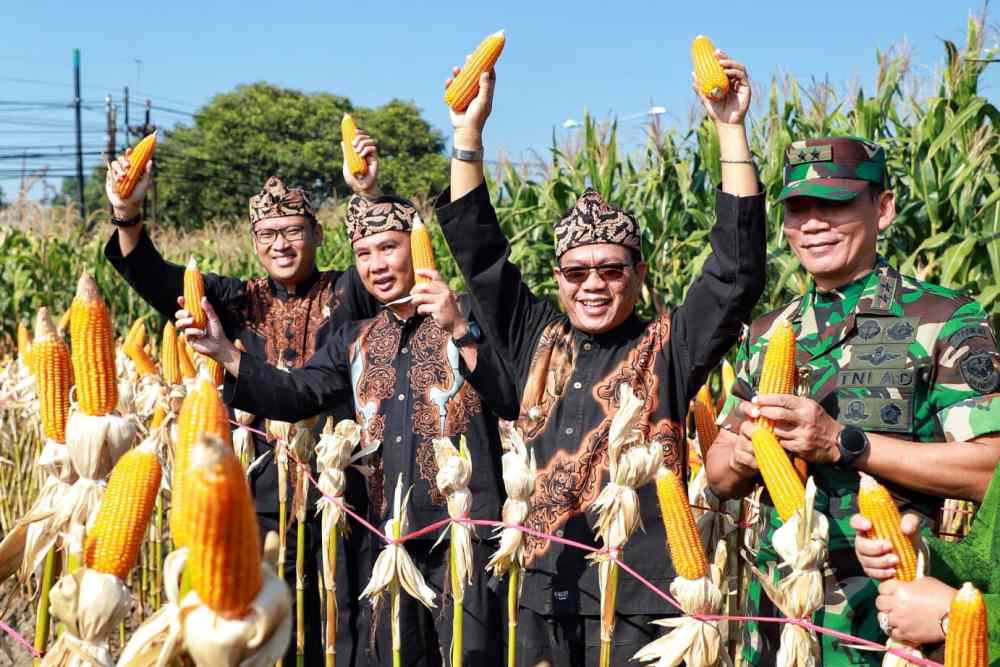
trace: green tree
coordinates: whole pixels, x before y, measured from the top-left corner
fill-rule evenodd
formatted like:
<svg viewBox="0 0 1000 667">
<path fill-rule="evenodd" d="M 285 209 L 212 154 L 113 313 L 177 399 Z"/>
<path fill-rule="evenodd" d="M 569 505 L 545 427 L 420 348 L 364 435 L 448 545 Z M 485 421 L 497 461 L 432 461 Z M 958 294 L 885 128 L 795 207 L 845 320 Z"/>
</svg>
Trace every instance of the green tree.
<svg viewBox="0 0 1000 667">
<path fill-rule="evenodd" d="M 288 184 L 307 187 L 317 203 L 332 196 L 349 194 L 341 174 L 340 121 L 345 111 L 354 114 L 360 127 L 379 138 L 383 189 L 408 196 L 425 197 L 443 188 L 447 179 L 447 161 L 443 154 L 443 137 L 422 118 L 419 110 L 413 103 L 396 100 L 375 109 L 354 107 L 347 98 L 322 92 L 309 94 L 261 82 L 237 87 L 232 91 L 218 95 L 196 113 L 193 124 L 166 131 L 156 151 L 158 196 L 160 217 L 165 224 L 182 227 L 197 226 L 205 219 L 243 219 L 248 197 L 257 191 L 269 175 L 280 175 Z"/>
</svg>

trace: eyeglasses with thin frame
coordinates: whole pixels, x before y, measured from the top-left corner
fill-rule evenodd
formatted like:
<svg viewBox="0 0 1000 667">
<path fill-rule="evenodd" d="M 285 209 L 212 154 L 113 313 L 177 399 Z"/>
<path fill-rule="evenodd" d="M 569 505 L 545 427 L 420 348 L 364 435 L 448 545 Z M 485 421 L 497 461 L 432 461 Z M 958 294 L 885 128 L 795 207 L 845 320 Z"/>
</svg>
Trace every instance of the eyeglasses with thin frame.
<svg viewBox="0 0 1000 667">
<path fill-rule="evenodd" d="M 271 245 L 276 241 L 279 233 L 286 242 L 295 242 L 303 239 L 305 235 L 305 225 L 295 225 L 279 229 L 259 229 L 252 232 L 255 239 L 260 245 Z"/>
<path fill-rule="evenodd" d="M 582 266 L 560 267 L 556 269 L 568 282 L 575 284 L 581 284 L 585 282 L 592 271 L 596 271 L 603 282 L 616 282 L 621 281 L 624 277 L 627 269 L 635 265 L 628 263 L 609 263 L 595 266 Z"/>
</svg>

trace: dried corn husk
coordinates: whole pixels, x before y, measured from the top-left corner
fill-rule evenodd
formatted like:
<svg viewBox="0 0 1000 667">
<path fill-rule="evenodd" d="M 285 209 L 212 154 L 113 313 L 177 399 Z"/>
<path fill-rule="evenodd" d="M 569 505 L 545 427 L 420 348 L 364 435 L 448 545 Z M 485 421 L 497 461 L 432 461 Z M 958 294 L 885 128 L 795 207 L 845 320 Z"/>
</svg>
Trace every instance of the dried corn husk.
<svg viewBox="0 0 1000 667">
<path fill-rule="evenodd" d="M 255 415 L 238 409 L 234 409 L 234 421 L 238 424 L 232 433 L 232 439 L 234 450 L 244 469 L 244 472 L 248 470 L 253 460 L 254 454 L 253 435 L 248 429 L 255 419 Z"/>
<path fill-rule="evenodd" d="M 618 567 L 611 558 L 618 557 L 633 532 L 641 523 L 636 489 L 654 480 L 662 459 L 662 448 L 658 442 L 649 443 L 638 426 L 644 401 L 636 396 L 628 384 L 622 384 L 619 393 L 619 407 L 610 424 L 608 440 L 609 480 L 589 509 L 597 514 L 596 534 L 603 542 L 607 552 L 591 554 L 588 558 L 597 563 L 601 601 L 602 626 L 601 630 L 602 654 L 609 650 L 614 630 Z"/>
<path fill-rule="evenodd" d="M 278 579 L 267 561 L 262 563 L 262 585 L 248 612 L 240 619 L 226 619 L 216 614 L 203 604 L 195 591 L 191 591 L 180 601 L 180 580 L 187 556 L 187 548 L 182 548 L 171 553 L 164 562 L 166 604 L 135 631 L 119 658 L 118 667 L 165 667 L 185 651 L 198 667 L 263 667 L 273 665 L 284 653 L 291 635 L 291 599 L 287 586 Z"/>
<path fill-rule="evenodd" d="M 702 543 L 708 553 L 714 553 L 717 544 L 724 540 L 736 527 L 732 514 L 725 510 L 727 504 L 720 500 L 709 488 L 705 468 L 701 467 L 688 487 L 689 502 L 692 507 L 692 512 L 695 518 Z"/>
<path fill-rule="evenodd" d="M 686 615 L 682 617 L 654 620 L 653 624 L 674 629 L 645 646 L 632 656 L 632 660 L 653 663 L 653 667 L 675 667 L 682 664 L 688 667 L 715 667 L 721 658 L 728 664 L 732 664 L 723 646 L 724 637 L 718 621 L 701 621 L 690 615 L 719 615 L 728 590 L 725 581 L 726 545 L 721 541 L 715 551 L 715 557 L 709 576 L 693 580 L 677 577 L 671 582 L 670 591 Z"/>
<path fill-rule="evenodd" d="M 323 539 L 326 540 L 334 526 L 343 529 L 347 528 L 346 518 L 341 506 L 329 498 L 343 499 L 346 483 L 345 469 L 352 464 L 367 476 L 370 472 L 366 467 L 357 465 L 357 461 L 376 451 L 381 444 L 376 442 L 355 452 L 361 440 L 362 432 L 360 425 L 349 419 L 340 420 L 335 428 L 330 428 L 333 419 L 329 419 L 316 447 L 317 465 L 319 475 L 318 486 L 322 495 L 317 502 L 317 513 L 322 513 L 322 525 Z M 324 544 L 324 554 L 328 545 Z"/>
<path fill-rule="evenodd" d="M 435 607 L 435 593 L 425 582 L 421 574 L 401 543 L 393 542 L 386 545 L 376 559 L 370 580 L 359 597 L 370 598 L 377 606 L 392 584 L 397 583 L 408 593 L 430 610 Z M 402 478 L 401 474 L 396 483 L 393 505 L 393 515 L 386 525 L 386 535 L 405 534 L 409 528 L 406 513 L 409 497 L 409 490 L 404 497 Z"/>
<path fill-rule="evenodd" d="M 537 469 L 533 449 L 525 445 L 522 432 L 507 421 L 501 425 L 500 433 L 502 446 L 505 452 L 501 458 L 503 479 L 507 496 L 502 509 L 502 518 L 505 523 L 519 525 L 525 521 L 530 510 L 530 499 L 534 489 L 537 473 Z M 523 567 L 523 532 L 515 528 L 499 528 L 500 544 L 486 567 L 497 576 L 503 575 L 512 567 Z"/>
<path fill-rule="evenodd" d="M 116 576 L 81 567 L 76 572 L 62 576 L 49 592 L 52 615 L 65 625 L 65 630 L 40 662 L 43 667 L 110 667 L 114 664 L 108 646 L 108 639 L 128 613 L 130 602 L 130 592 Z"/>
<path fill-rule="evenodd" d="M 456 448 L 449 437 L 434 438 L 433 443 L 434 452 L 438 470 L 435 481 L 438 489 L 446 498 L 449 515 L 452 519 L 468 518 L 472 503 L 472 494 L 468 487 L 471 478 L 472 468 L 470 455 L 463 434 L 460 441 L 460 448 Z M 451 593 L 456 601 L 464 600 L 465 586 L 472 584 L 472 527 L 467 524 L 454 522 L 449 526 L 450 530 L 451 567 L 455 568 L 452 580 L 458 587 Z"/>
<path fill-rule="evenodd" d="M 791 572 L 777 584 L 772 584 L 775 567 L 772 562 L 766 575 L 754 567 L 753 572 L 761 582 L 763 589 L 786 618 L 807 619 L 822 605 L 824 600 L 823 567 L 826 559 L 829 530 L 828 521 L 824 515 L 814 510 L 816 487 L 811 476 L 806 483 L 805 505 L 774 533 L 773 546 L 784 564 L 791 568 Z M 784 624 L 781 633 L 781 644 L 776 657 L 776 667 L 814 667 L 819 664 L 819 643 L 814 631 L 792 624 Z"/>
</svg>

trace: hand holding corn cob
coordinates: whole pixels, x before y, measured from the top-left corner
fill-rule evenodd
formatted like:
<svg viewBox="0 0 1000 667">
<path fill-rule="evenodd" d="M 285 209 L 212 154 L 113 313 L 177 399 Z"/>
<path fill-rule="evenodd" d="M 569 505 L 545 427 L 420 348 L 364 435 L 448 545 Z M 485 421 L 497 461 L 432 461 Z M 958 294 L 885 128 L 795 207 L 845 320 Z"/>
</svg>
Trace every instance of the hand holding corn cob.
<svg viewBox="0 0 1000 667">
<path fill-rule="evenodd" d="M 482 130 L 491 111 L 496 77 L 493 68 L 505 44 L 505 36 L 502 30 L 487 37 L 467 59 L 464 66 L 453 68 L 450 76 L 445 82 L 445 100 L 449 107 L 450 117 L 457 136 L 461 130 L 464 139 L 471 141 L 481 141 Z M 476 149 L 480 146 L 463 143 L 460 148 Z"/>
<path fill-rule="evenodd" d="M 156 132 L 146 137 L 133 148 L 126 149 L 124 155 L 108 164 L 105 191 L 117 219 L 128 220 L 137 216 L 151 179 L 152 166 L 152 157 L 156 143 Z"/>
<path fill-rule="evenodd" d="M 378 162 L 377 141 L 372 137 L 359 131 L 351 115 L 345 114 L 341 123 L 342 137 L 341 147 L 344 158 L 343 167 L 343 174 L 345 181 L 352 191 L 360 195 L 370 198 L 380 195 L 377 184 L 378 178 Z"/>
<path fill-rule="evenodd" d="M 749 107 L 752 94 L 746 68 L 743 64 L 729 58 L 726 53 L 715 48 L 711 41 L 703 35 L 699 35 L 692 43 L 691 50 L 693 69 L 694 88 L 709 116 L 717 123 L 734 125 L 742 123 Z"/>
</svg>

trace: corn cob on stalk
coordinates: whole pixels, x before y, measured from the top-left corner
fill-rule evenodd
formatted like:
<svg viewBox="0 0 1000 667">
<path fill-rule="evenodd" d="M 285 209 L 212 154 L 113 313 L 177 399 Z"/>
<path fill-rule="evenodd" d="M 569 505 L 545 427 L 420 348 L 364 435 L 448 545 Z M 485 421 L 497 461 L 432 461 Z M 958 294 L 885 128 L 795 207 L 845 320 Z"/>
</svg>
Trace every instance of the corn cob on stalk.
<svg viewBox="0 0 1000 667">
<path fill-rule="evenodd" d="M 724 359 L 722 363 L 721 372 L 721 376 L 723 396 L 723 401 L 727 400 L 732 393 L 732 388 L 736 380 L 735 370 L 728 360 Z"/>
<path fill-rule="evenodd" d="M 987 631 L 987 614 L 982 594 L 971 583 L 965 582 L 952 601 L 948 616 L 948 624 L 945 643 L 945 667 L 987 667 L 989 663 Z"/>
<path fill-rule="evenodd" d="M 505 31 L 501 30 L 486 37 L 479 45 L 462 67 L 459 73 L 445 91 L 444 100 L 453 111 L 463 113 L 478 93 L 480 77 L 482 73 L 491 71 L 498 59 L 505 45 Z"/>
<path fill-rule="evenodd" d="M 160 355 L 161 373 L 167 386 L 182 384 L 181 364 L 179 356 L 179 346 L 177 332 L 172 322 L 168 321 L 165 325 L 162 333 Z"/>
<path fill-rule="evenodd" d="M 755 457 L 773 504 L 782 520 L 787 522 L 804 504 L 805 488 L 787 453 L 769 429 L 759 427 L 753 432 L 752 443 Z"/>
<path fill-rule="evenodd" d="M 60 317 L 58 324 L 58 329 L 61 334 L 65 334 L 65 333 L 70 326 L 72 310 L 71 308 L 67 308 Z"/>
<path fill-rule="evenodd" d="M 18 323 L 17 339 L 18 349 L 18 357 L 27 371 L 31 372 L 32 335 L 27 325 L 23 320 Z"/>
<path fill-rule="evenodd" d="M 860 513 L 871 521 L 873 526 L 870 537 L 891 542 L 893 553 L 899 558 L 899 563 L 896 567 L 896 578 L 905 582 L 913 581 L 917 576 L 917 556 L 912 542 L 901 531 L 901 518 L 898 508 L 887 489 L 870 476 L 862 472 L 860 482 L 858 501 Z"/>
<path fill-rule="evenodd" d="M 699 391 L 693 403 L 692 409 L 702 461 L 706 460 L 709 449 L 718 435 L 717 416 L 708 385 L 704 385 Z M 697 470 L 692 470 L 692 475 L 696 474 Z"/>
<path fill-rule="evenodd" d="M 157 373 L 156 364 L 143 347 L 131 345 L 123 346 L 123 351 L 133 363 L 140 376 L 155 374 Z"/>
<path fill-rule="evenodd" d="M 184 269 L 183 286 L 184 306 L 193 319 L 194 328 L 205 330 L 207 324 L 207 318 L 201 302 L 205 294 L 204 280 L 193 255 Z"/>
<path fill-rule="evenodd" d="M 182 380 L 191 380 L 197 378 L 197 372 L 193 360 L 196 353 L 191 349 L 185 333 L 182 332 L 177 335 L 177 358 Z"/>
<path fill-rule="evenodd" d="M 58 443 L 65 443 L 70 400 L 70 389 L 72 385 L 72 367 L 69 350 L 52 321 L 46 308 L 41 308 L 38 312 L 35 329 L 35 340 L 32 348 L 41 418 L 44 432 L 46 437 Z"/>
<path fill-rule="evenodd" d="M 411 259 L 414 272 L 418 269 L 437 270 L 429 231 L 418 215 L 413 224 L 410 237 L 411 251 Z M 430 282 L 430 279 L 415 274 L 415 283 L 418 284 Z"/>
<path fill-rule="evenodd" d="M 191 570 L 191 585 L 205 604 L 222 618 L 238 618 L 244 615 L 261 588 L 261 547 L 255 512 L 246 477 L 230 446 L 220 438 L 209 435 L 198 440 L 191 449 L 188 462 L 185 501 L 190 503 L 190 522 L 186 529 L 190 535 L 188 566 Z"/>
<path fill-rule="evenodd" d="M 77 396 L 81 410 L 87 415 L 100 416 L 110 414 L 117 404 L 118 396 L 112 326 L 108 310 L 92 277 L 85 271 L 78 282 L 76 295 L 73 300 L 71 322 L 72 356 Z"/>
<path fill-rule="evenodd" d="M 153 510 L 161 479 L 161 469 L 153 440 L 146 440 L 139 446 L 123 455 L 112 471 L 93 526 L 87 535 L 84 552 L 86 566 L 97 571 L 111 574 L 124 581 L 135 564 Z"/>
<path fill-rule="evenodd" d="M 216 387 L 207 378 L 200 378 L 190 393 L 185 397 L 178 419 L 178 438 L 175 444 L 172 483 L 172 504 L 169 520 L 170 529 L 175 544 L 179 546 L 187 546 L 189 542 L 189 526 L 198 520 L 196 514 L 191 514 L 186 506 L 186 486 L 190 453 L 195 443 L 202 434 L 215 436 L 231 447 L 228 413 Z"/>
<path fill-rule="evenodd" d="M 715 47 L 709 38 L 703 35 L 698 35 L 693 41 L 691 47 L 691 55 L 695 74 L 696 84 L 701 92 L 707 97 L 717 100 L 723 99 L 729 90 L 729 80 L 715 55 Z"/>
<path fill-rule="evenodd" d="M 784 394 L 795 395 L 797 386 L 797 374 L 795 361 L 796 353 L 796 339 L 791 323 L 783 319 L 777 326 L 767 345 L 757 392 L 762 395 L 771 394 Z M 773 430 L 773 425 L 770 420 L 760 416 L 757 421 L 757 425 Z"/>
<path fill-rule="evenodd" d="M 362 158 L 354 147 L 353 142 L 359 132 L 353 118 L 350 114 L 345 113 L 342 119 L 341 128 L 344 157 L 350 172 L 356 175 L 365 175 L 368 171 L 368 166 L 366 161 Z"/>
<path fill-rule="evenodd" d="M 144 321 L 146 316 L 142 316 L 135 319 L 129 329 L 123 342 L 123 347 L 128 346 L 133 346 L 144 347 L 146 340 L 146 333 Z"/>
<path fill-rule="evenodd" d="M 146 167 L 154 152 L 156 144 L 156 131 L 144 138 L 133 148 L 129 158 L 129 166 L 127 170 L 119 179 L 116 185 L 117 194 L 123 199 L 128 199 L 145 173 Z"/>
<path fill-rule="evenodd" d="M 656 490 L 671 557 L 676 573 L 685 579 L 693 580 L 708 576 L 709 564 L 692 514 L 687 495 L 679 478 L 672 470 L 661 468 L 656 477 Z"/>
<path fill-rule="evenodd" d="M 221 386 L 224 381 L 224 368 L 219 362 L 212 358 L 201 354 L 195 353 L 195 364 L 198 370 L 198 374 L 208 378 L 212 381 L 215 386 Z"/>
</svg>

